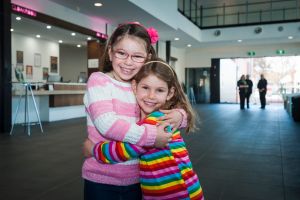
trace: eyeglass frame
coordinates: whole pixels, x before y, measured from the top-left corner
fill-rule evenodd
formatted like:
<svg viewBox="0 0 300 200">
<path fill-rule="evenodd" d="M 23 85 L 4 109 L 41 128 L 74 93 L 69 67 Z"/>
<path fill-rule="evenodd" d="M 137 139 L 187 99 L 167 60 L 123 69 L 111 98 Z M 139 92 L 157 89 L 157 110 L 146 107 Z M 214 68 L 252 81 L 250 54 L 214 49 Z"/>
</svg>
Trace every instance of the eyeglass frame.
<svg viewBox="0 0 300 200">
<path fill-rule="evenodd" d="M 118 50 L 112 50 L 112 53 L 114 57 L 119 58 L 117 59 L 126 60 L 130 55 L 131 60 L 134 62 L 139 63 L 143 63 L 147 60 L 147 56 L 144 57 L 140 55 L 131 55 L 125 51 L 121 49 L 116 49 Z M 133 56 L 137 56 L 143 58 L 143 61 L 138 61 L 134 59 L 137 58 Z M 118 53 L 123 53 L 124 55 L 124 57 L 120 56 L 122 57 L 118 57 L 117 54 Z"/>
</svg>

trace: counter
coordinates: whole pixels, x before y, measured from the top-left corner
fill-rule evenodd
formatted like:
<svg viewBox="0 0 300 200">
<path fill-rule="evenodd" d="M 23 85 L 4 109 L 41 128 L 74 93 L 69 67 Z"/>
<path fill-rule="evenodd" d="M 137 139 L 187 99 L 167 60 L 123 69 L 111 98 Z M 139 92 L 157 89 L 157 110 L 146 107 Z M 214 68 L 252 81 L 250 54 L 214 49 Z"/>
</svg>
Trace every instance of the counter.
<svg viewBox="0 0 300 200">
<path fill-rule="evenodd" d="M 33 92 L 37 106 L 40 116 L 42 122 L 49 122 L 68 119 L 76 118 L 81 117 L 85 117 L 85 109 L 83 103 L 83 97 L 85 90 L 86 84 L 78 83 L 51 83 L 49 85 L 52 91 L 46 90 L 33 90 Z M 17 118 L 15 123 L 24 123 L 25 113 L 25 91 L 21 84 L 18 89 L 13 91 L 12 104 L 12 122 L 13 122 L 20 99 L 21 95 L 21 103 L 19 109 Z M 28 97 L 29 105 L 29 117 L 31 122 L 39 122 L 35 112 L 34 106 L 30 92 L 28 92 L 29 98 Z"/>
</svg>

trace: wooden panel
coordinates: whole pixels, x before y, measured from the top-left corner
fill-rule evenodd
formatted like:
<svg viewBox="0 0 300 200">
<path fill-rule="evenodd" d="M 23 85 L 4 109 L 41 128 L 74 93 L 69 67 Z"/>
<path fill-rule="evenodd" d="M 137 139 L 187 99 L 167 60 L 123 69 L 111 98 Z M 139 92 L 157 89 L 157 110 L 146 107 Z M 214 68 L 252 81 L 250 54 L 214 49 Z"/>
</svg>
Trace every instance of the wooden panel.
<svg viewBox="0 0 300 200">
<path fill-rule="evenodd" d="M 55 90 L 84 90 L 86 89 L 86 85 L 77 85 L 61 84 L 53 84 L 54 91 Z"/>
<path fill-rule="evenodd" d="M 98 68 L 89 68 L 87 69 L 88 73 L 88 77 L 89 77 L 91 73 L 98 71 L 102 71 L 103 67 L 101 66 L 100 65 L 101 62 L 100 62 L 103 56 L 105 49 L 105 43 L 97 41 L 98 40 L 90 40 L 92 41 L 88 41 L 87 47 L 88 55 L 87 54 L 88 59 L 98 59 L 99 63 L 99 64 Z"/>
<path fill-rule="evenodd" d="M 83 105 L 83 94 L 67 94 L 65 95 L 50 95 L 49 98 L 49 106 L 52 107 L 72 106 L 77 105 Z"/>
</svg>

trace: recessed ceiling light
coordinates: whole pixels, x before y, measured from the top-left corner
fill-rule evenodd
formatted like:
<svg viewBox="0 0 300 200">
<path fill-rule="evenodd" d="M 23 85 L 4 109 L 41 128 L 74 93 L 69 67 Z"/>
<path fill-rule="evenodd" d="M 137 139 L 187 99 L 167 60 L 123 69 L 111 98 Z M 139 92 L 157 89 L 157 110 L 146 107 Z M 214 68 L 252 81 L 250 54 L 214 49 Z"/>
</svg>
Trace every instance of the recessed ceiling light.
<svg viewBox="0 0 300 200">
<path fill-rule="evenodd" d="M 16 16 L 16 20 L 21 20 L 21 17 L 18 16 L 17 18 Z"/>
<path fill-rule="evenodd" d="M 93 4 L 95 5 L 93 6 L 100 7 L 104 4 L 97 2 Z"/>
<path fill-rule="evenodd" d="M 82 46 L 79 44 L 76 46 L 79 48 Z"/>
<path fill-rule="evenodd" d="M 77 34 L 73 32 L 73 33 L 70 34 L 73 36 L 75 36 Z"/>
<path fill-rule="evenodd" d="M 48 24 L 46 28 L 48 29 L 50 29 L 53 28 L 49 25 Z"/>
<path fill-rule="evenodd" d="M 63 41 L 61 40 L 57 41 L 60 43 L 63 43 Z"/>
<path fill-rule="evenodd" d="M 15 30 L 12 28 L 9 30 L 12 32 Z"/>
<path fill-rule="evenodd" d="M 191 47 L 193 45 L 189 44 L 188 43 L 187 47 Z"/>
<path fill-rule="evenodd" d="M 243 41 L 240 39 L 236 41 L 241 42 Z"/>
<path fill-rule="evenodd" d="M 288 39 L 293 39 L 293 36 L 288 36 Z"/>
<path fill-rule="evenodd" d="M 91 37 L 88 37 L 87 40 L 91 40 Z"/>
<path fill-rule="evenodd" d="M 175 40 L 176 41 L 180 40 L 181 39 L 177 37 L 173 39 Z"/>
<path fill-rule="evenodd" d="M 36 35 L 37 39 L 38 38 L 42 37 L 40 35 Z"/>
</svg>

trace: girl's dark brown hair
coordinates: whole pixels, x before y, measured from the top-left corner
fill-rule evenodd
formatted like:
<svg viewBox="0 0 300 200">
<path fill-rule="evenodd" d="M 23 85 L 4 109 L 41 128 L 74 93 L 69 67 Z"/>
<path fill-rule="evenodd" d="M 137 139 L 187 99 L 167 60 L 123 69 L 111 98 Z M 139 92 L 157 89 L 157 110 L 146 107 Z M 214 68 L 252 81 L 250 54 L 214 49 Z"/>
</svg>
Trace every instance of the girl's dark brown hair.
<svg viewBox="0 0 300 200">
<path fill-rule="evenodd" d="M 151 54 L 151 58 L 149 59 L 153 59 L 156 57 L 156 53 L 154 49 L 151 44 L 151 40 L 149 35 L 147 31 L 142 25 L 135 23 L 130 23 L 126 24 L 122 24 L 117 27 L 110 37 L 110 38 L 106 45 L 104 54 L 101 60 L 102 61 L 100 66 L 103 66 L 103 71 L 104 73 L 109 72 L 113 70 L 112 63 L 109 58 L 109 48 L 113 48 L 118 42 L 126 36 L 132 36 L 137 37 L 141 39 L 145 42 L 146 48 L 148 55 Z"/>
<path fill-rule="evenodd" d="M 185 110 L 187 114 L 188 125 L 187 126 L 186 133 L 188 133 L 193 130 L 196 129 L 196 119 L 195 114 L 190 103 L 185 94 L 178 80 L 176 73 L 173 68 L 163 61 L 162 59 L 156 58 L 145 64 L 136 75 L 134 79 L 135 80 L 137 84 L 144 78 L 152 74 L 159 78 L 167 83 L 169 91 L 173 86 L 174 88 L 174 94 L 172 98 L 168 101 L 166 103 L 163 107 L 162 109 L 169 109 L 180 108 Z"/>
</svg>

